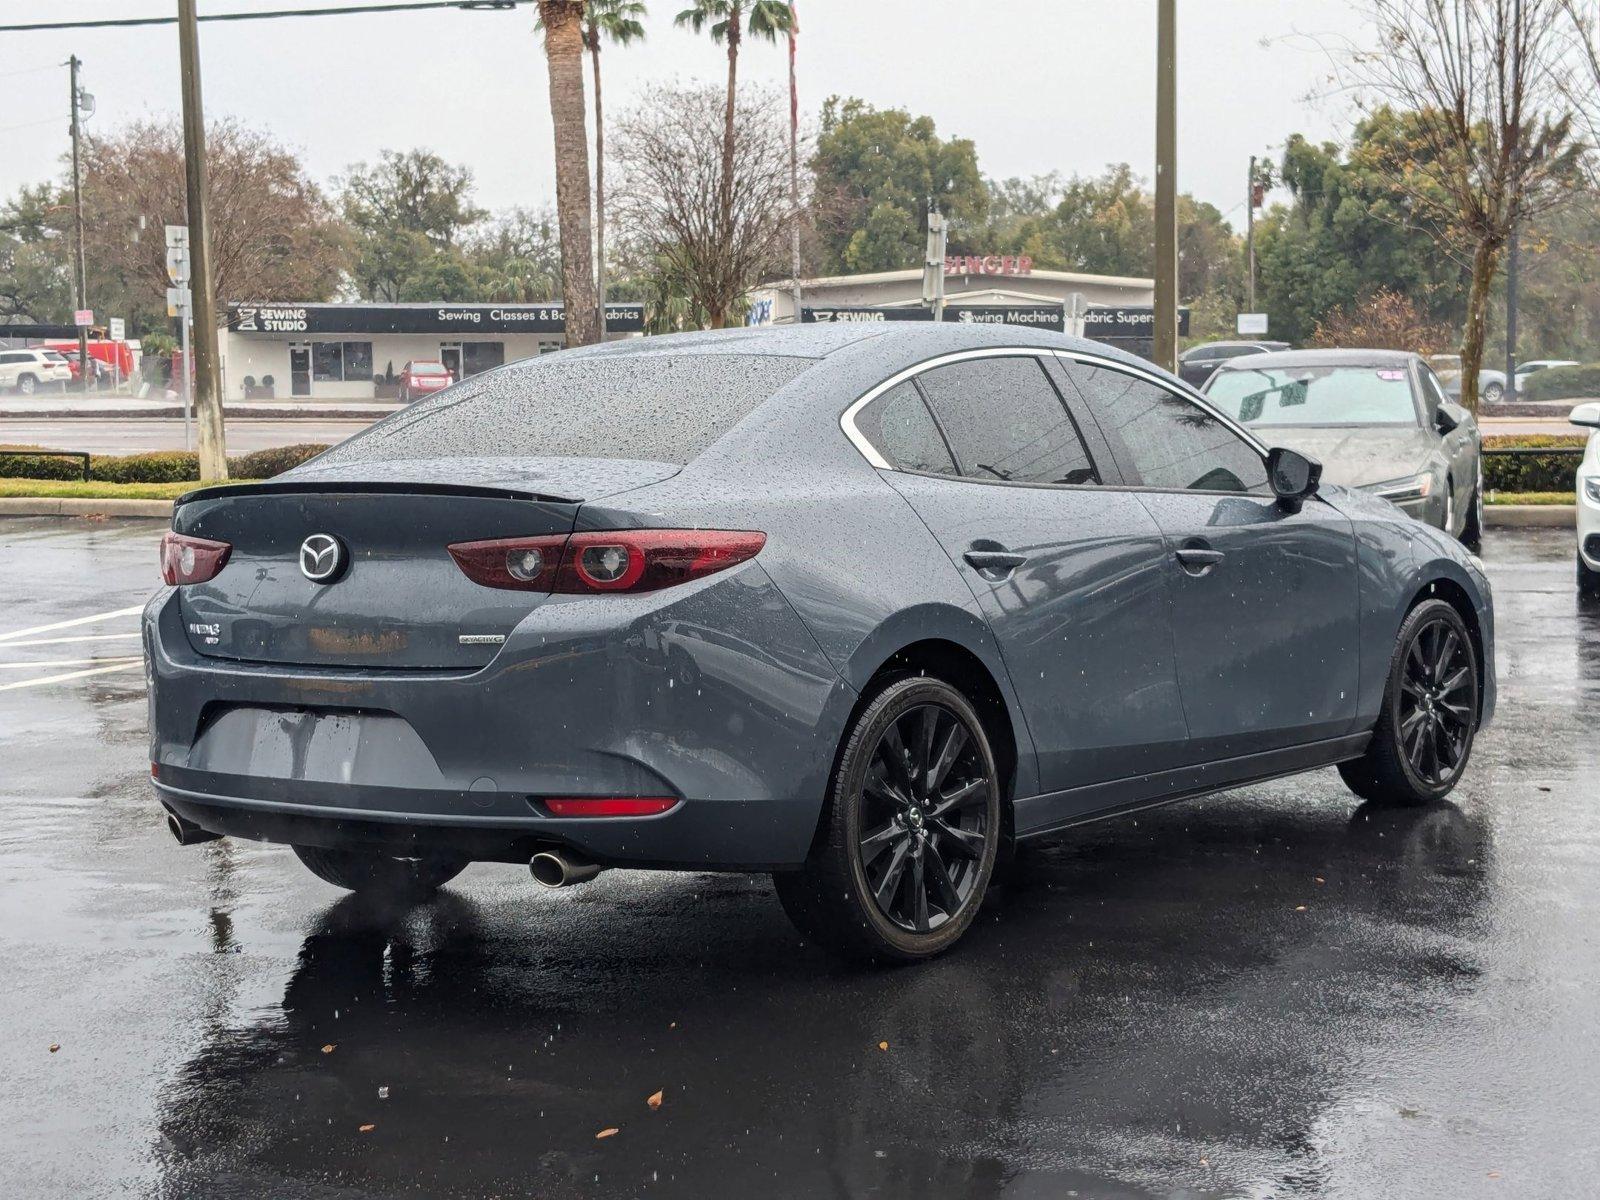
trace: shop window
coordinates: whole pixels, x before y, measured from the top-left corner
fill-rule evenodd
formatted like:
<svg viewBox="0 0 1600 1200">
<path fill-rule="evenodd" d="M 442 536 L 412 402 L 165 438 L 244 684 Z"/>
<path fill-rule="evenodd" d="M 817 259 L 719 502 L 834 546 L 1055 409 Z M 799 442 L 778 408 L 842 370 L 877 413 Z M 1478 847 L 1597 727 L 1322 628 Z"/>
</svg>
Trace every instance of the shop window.
<svg viewBox="0 0 1600 1200">
<path fill-rule="evenodd" d="M 369 381 L 373 380 L 372 347 L 371 341 L 351 341 L 347 342 L 311 342 L 313 380 L 320 382 Z"/>
<path fill-rule="evenodd" d="M 502 366 L 505 361 L 505 348 L 503 342 L 467 342 L 462 345 L 462 371 L 463 377 L 472 375 Z"/>
</svg>

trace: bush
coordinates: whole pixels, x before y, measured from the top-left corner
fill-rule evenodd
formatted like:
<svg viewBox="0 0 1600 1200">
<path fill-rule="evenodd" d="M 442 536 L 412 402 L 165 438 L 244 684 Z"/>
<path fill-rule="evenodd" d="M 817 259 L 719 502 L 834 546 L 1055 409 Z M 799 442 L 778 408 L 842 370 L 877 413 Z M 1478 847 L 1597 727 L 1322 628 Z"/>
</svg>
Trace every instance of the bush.
<svg viewBox="0 0 1600 1200">
<path fill-rule="evenodd" d="M 230 477 L 241 479 L 267 479 L 283 473 L 305 462 L 329 448 L 326 444 L 306 443 L 254 451 L 229 460 Z"/>
<path fill-rule="evenodd" d="M 1531 401 L 1548 400 L 1600 398 L 1600 363 L 1589 363 L 1571 367 L 1552 367 L 1533 373 L 1522 385 L 1519 398 Z"/>
<path fill-rule="evenodd" d="M 1497 455 L 1487 452 L 1483 459 L 1485 488 L 1490 491 L 1515 493 L 1554 492 L 1572 493 L 1578 458 L 1573 455 Z M 1483 440 L 1484 450 L 1520 448 L 1533 449 L 1582 449 L 1588 439 L 1581 435 L 1522 435 L 1489 437 Z"/>
<path fill-rule="evenodd" d="M 112 483 L 150 483 L 195 482 L 199 480 L 198 458 L 194 452 L 162 451 L 123 456 L 94 456 L 91 460 L 91 480 Z M 229 459 L 229 477 L 240 479 L 266 479 L 282 473 L 329 448 L 323 444 L 300 444 L 252 452 Z M 39 455 L 23 457 L 0 456 L 0 477 L 43 480 L 73 480 L 82 478 L 80 460 Z"/>
</svg>

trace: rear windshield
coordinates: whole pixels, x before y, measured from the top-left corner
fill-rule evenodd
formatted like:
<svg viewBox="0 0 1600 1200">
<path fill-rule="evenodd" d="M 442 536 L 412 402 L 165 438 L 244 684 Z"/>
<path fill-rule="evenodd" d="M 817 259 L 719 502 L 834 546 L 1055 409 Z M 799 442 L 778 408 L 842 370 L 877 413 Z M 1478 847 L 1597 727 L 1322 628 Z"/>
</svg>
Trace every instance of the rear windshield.
<svg viewBox="0 0 1600 1200">
<path fill-rule="evenodd" d="M 640 354 L 610 358 L 550 356 L 475 376 L 352 438 L 322 457 L 321 463 L 448 457 L 542 456 L 648 460 L 685 466 L 773 393 L 814 364 L 812 359 L 776 356 Z"/>
<path fill-rule="evenodd" d="M 441 376 L 447 373 L 442 364 L 433 362 L 414 362 L 410 364 L 411 374 L 419 376 Z"/>
<path fill-rule="evenodd" d="M 1218 408 L 1247 425 L 1390 424 L 1417 424 L 1418 419 L 1407 370 L 1402 367 L 1347 366 L 1263 368 L 1242 368 L 1220 371 L 1210 379 L 1205 394 Z"/>
</svg>

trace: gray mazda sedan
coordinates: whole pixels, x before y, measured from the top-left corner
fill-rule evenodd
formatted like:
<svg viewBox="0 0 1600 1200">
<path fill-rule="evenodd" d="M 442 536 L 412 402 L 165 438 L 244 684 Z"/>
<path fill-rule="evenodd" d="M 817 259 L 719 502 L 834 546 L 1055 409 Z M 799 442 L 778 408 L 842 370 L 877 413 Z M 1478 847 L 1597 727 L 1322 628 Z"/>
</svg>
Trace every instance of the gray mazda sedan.
<svg viewBox="0 0 1600 1200">
<path fill-rule="evenodd" d="M 1417 354 L 1388 350 L 1331 349 L 1288 351 L 1223 362 L 1202 389 L 1212 404 L 1262 437 L 1318 458 L 1324 467 L 1323 481 L 1370 491 L 1390 500 L 1410 514 L 1474 545 L 1481 539 L 1483 496 L 1480 431 L 1472 413 L 1448 396 L 1437 374 Z"/>
<path fill-rule="evenodd" d="M 442 391 L 273 481 L 188 493 L 161 548 L 166 584 L 145 610 L 153 783 L 180 843 L 230 836 L 285 842 L 328 883 L 403 898 L 426 896 L 475 860 L 528 864 L 539 883 L 562 887 L 611 866 L 772 872 L 785 911 L 815 941 L 860 957 L 920 959 L 950 947 L 968 927 L 1016 843 L 1155 805 L 1335 763 L 1358 796 L 1391 804 L 1433 801 L 1452 791 L 1494 706 L 1493 605 L 1481 565 L 1456 542 L 1371 494 L 1322 485 L 1313 459 L 1266 445 L 1171 376 L 1096 344 L 1009 326 L 800 326 L 633 340 L 511 364 Z"/>
</svg>

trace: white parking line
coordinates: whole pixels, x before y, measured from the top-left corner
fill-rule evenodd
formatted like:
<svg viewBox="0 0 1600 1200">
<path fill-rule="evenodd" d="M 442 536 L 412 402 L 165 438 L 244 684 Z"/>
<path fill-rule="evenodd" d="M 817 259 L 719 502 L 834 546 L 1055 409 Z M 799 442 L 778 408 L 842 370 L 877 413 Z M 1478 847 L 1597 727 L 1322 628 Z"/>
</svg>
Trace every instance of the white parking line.
<svg viewBox="0 0 1600 1200">
<path fill-rule="evenodd" d="M 142 660 L 135 660 L 105 667 L 101 667 L 39 678 L 19 681 L 0 685 L 0 692 L 68 681 L 101 674 L 134 670 L 143 668 Z"/>
<path fill-rule="evenodd" d="M 9 643 L 16 639 L 60 629 L 89 624 L 120 617 L 136 615 L 143 611 L 144 605 L 136 606 L 13 631 L 9 633 L 0 634 L 0 643 Z"/>
<path fill-rule="evenodd" d="M 5 648 L 64 644 L 119 639 L 136 639 L 141 636 L 138 631 L 129 632 L 68 636 L 55 638 L 32 639 L 20 641 L 10 640 L 4 642 Z"/>
<path fill-rule="evenodd" d="M 40 668 L 81 667 L 104 663 L 125 663 L 143 660 L 135 656 L 104 656 L 94 658 L 71 660 L 45 660 L 18 662 L 0 662 L 0 670 L 24 670 Z"/>
</svg>

